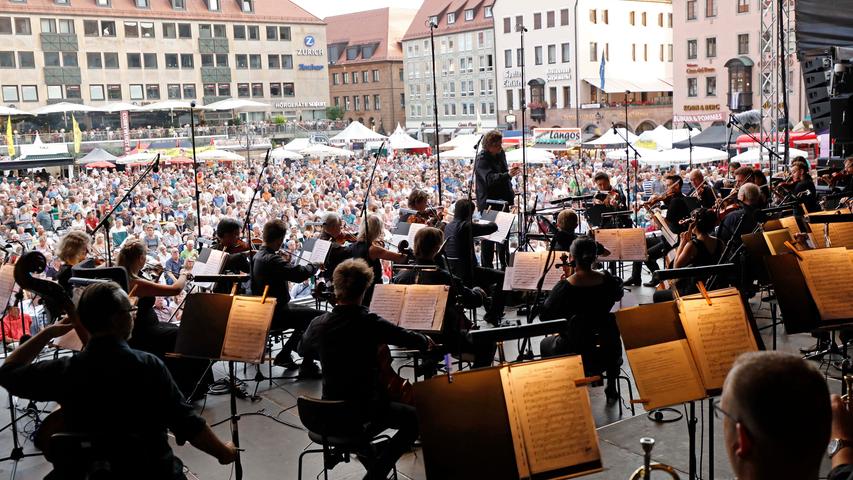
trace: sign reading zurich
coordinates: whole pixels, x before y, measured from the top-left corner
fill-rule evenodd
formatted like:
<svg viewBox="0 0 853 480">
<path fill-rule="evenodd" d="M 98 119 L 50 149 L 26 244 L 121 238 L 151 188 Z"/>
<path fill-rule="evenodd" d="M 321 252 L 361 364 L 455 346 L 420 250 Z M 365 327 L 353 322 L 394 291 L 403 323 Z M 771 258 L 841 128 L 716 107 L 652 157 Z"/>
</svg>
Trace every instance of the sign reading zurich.
<svg viewBox="0 0 853 480">
<path fill-rule="evenodd" d="M 315 38 L 311 35 L 307 35 L 304 39 L 304 44 L 305 46 L 310 48 L 314 46 L 316 42 Z"/>
</svg>

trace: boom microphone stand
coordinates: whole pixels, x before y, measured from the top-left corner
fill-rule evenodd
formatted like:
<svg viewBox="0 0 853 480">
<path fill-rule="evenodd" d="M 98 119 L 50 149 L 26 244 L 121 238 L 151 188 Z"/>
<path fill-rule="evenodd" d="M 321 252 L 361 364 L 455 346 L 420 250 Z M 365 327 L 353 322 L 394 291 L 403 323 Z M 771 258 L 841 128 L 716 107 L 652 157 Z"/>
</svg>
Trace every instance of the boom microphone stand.
<svg viewBox="0 0 853 480">
<path fill-rule="evenodd" d="M 434 35 L 434 31 L 438 26 L 435 21 L 429 21 L 431 49 L 432 74 L 433 86 L 433 103 L 434 125 L 435 129 L 434 132 L 435 146 L 436 164 L 438 179 L 438 195 L 439 205 L 443 205 L 441 181 L 441 165 L 439 144 L 438 140 L 439 136 L 438 98 L 437 93 L 436 64 Z"/>
<path fill-rule="evenodd" d="M 196 154 L 195 132 L 194 109 L 196 105 L 196 101 L 191 101 L 190 106 L 190 114 L 191 136 L 192 146 L 193 168 L 194 178 L 196 207 L 197 213 L 197 220 L 198 238 L 202 238 L 201 227 L 200 204 L 200 198 L 198 182 L 198 166 Z"/>
<path fill-rule="evenodd" d="M 623 140 L 626 142 L 626 174 L 628 175 L 626 178 L 626 193 L 628 204 L 631 205 L 630 200 L 630 192 L 631 190 L 629 180 L 630 176 L 629 174 L 630 170 L 629 151 L 633 151 L 635 163 L 639 161 L 638 160 L 641 156 L 635 147 L 629 143 L 627 136 L 627 129 L 624 137 L 613 124 L 613 132 Z M 635 227 L 638 223 L 638 211 L 635 210 L 634 214 L 635 218 Z M 636 185 L 637 176 L 635 171 L 635 189 Z"/>
<path fill-rule="evenodd" d="M 527 107 L 525 87 L 525 52 L 524 35 L 528 30 L 522 25 L 518 25 L 517 29 L 520 34 L 520 39 L 521 61 L 520 65 L 522 90 L 522 95 L 520 100 L 521 114 L 521 137 L 522 159 L 522 204 L 521 208 L 522 216 L 522 224 L 524 227 L 520 233 L 519 246 L 526 244 L 528 214 L 527 210 L 528 202 L 528 194 L 527 189 L 528 175 L 526 151 L 526 115 Z"/>
<path fill-rule="evenodd" d="M 251 234 L 252 230 L 251 225 L 251 215 L 253 207 L 259 191 L 265 170 L 268 168 L 271 150 L 267 148 L 267 150 L 262 168 L 258 175 L 255 189 L 247 209 L 245 221 L 243 223 L 248 244 L 249 250 L 253 250 L 251 239 Z"/>
<path fill-rule="evenodd" d="M 369 197 L 372 189 L 372 186 L 375 176 L 376 169 L 378 165 L 379 158 L 379 154 L 384 146 L 385 142 L 384 140 L 374 157 L 374 163 L 369 180 L 367 188 L 365 192 L 363 201 L 362 206 L 362 210 L 361 214 L 363 218 L 363 223 L 366 227 Z"/>
</svg>

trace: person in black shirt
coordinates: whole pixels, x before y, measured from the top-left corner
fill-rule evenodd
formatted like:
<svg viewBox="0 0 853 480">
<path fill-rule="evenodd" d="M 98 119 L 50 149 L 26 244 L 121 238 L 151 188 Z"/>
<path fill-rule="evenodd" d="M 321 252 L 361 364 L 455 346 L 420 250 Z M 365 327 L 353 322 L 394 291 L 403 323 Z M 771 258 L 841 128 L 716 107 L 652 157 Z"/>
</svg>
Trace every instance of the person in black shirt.
<svg viewBox="0 0 853 480">
<path fill-rule="evenodd" d="M 708 185 L 702 172 L 697 169 L 693 169 L 688 176 L 692 187 L 692 191 L 689 196 L 698 199 L 700 207 L 708 209 L 712 208 L 716 202 L 717 198 L 712 187 Z"/>
<path fill-rule="evenodd" d="M 853 459 L 850 450 L 852 435 L 849 411 L 833 420 L 829 390 L 821 372 L 812 364 L 794 355 L 766 351 L 745 353 L 738 357 L 727 376 L 719 404 L 715 404 L 715 414 L 723 423 L 724 443 L 735 478 L 746 480 L 776 479 L 807 480 L 818 479 L 823 456 L 831 435 L 847 444 L 833 456 L 833 466 Z M 836 471 L 829 478 L 845 478 L 842 472 Z M 838 412 L 840 401 L 836 398 L 834 402 Z"/>
<path fill-rule="evenodd" d="M 332 243 L 325 261 L 323 271 L 320 276 L 327 280 L 331 280 L 332 275 L 336 267 L 345 260 L 352 257 L 351 248 L 343 245 L 349 240 L 354 240 L 354 235 L 343 233 L 343 223 L 340 215 L 331 211 L 323 217 L 323 229 L 318 238 Z"/>
<path fill-rule="evenodd" d="M 56 277 L 57 281 L 65 290 L 70 298 L 73 294 L 73 289 L 69 282 L 72 275 L 72 268 L 76 265 L 80 264 L 86 260 L 91 243 L 90 236 L 81 230 L 69 230 L 61 239 L 56 250 L 56 255 L 62 262 Z M 94 267 L 94 261 L 91 266 Z"/>
<path fill-rule="evenodd" d="M 403 253 L 394 252 L 384 248 L 382 240 L 384 228 L 381 218 L 375 215 L 369 215 L 362 224 L 356 242 L 352 244 L 349 250 L 353 258 L 359 258 L 365 261 L 371 268 L 373 272 L 372 282 L 365 293 L 363 300 L 365 305 L 369 307 L 375 285 L 383 283 L 383 274 L 381 261 L 385 260 L 400 263 L 408 262 L 408 256 Z"/>
<path fill-rule="evenodd" d="M 688 229 L 682 232 L 680 240 L 676 250 L 675 259 L 671 268 L 698 267 L 716 265 L 726 245 L 713 235 L 715 226 L 717 222 L 717 217 L 713 210 L 699 209 L 692 214 L 692 221 Z M 676 280 L 674 287 L 680 295 L 686 295 L 698 293 L 697 281 L 708 281 L 708 276 L 687 278 Z M 674 295 L 671 289 L 656 291 L 653 296 L 654 302 L 672 301 Z"/>
<path fill-rule="evenodd" d="M 597 193 L 593 196 L 593 209 L 597 208 L 602 213 L 611 213 L 619 211 L 624 211 L 627 209 L 626 198 L 623 192 L 617 189 L 612 186 L 610 176 L 605 172 L 597 172 L 594 177 L 594 181 L 598 189 Z M 594 226 L 602 226 L 608 228 L 631 227 L 631 219 L 629 214 L 615 216 L 610 216 L 602 218 L 600 224 Z"/>
<path fill-rule="evenodd" d="M 277 299 L 271 329 L 295 329 L 273 361 L 276 365 L 291 369 L 297 367 L 291 355 L 311 321 L 324 312 L 319 310 L 295 305 L 289 305 L 290 297 L 288 282 L 301 282 L 313 276 L 317 269 L 314 265 L 303 266 L 290 264 L 279 252 L 283 243 L 287 228 L 282 220 L 272 220 L 265 224 L 262 236 L 263 244 L 254 257 L 251 278 L 251 286 L 253 294 L 262 295 L 267 286 L 267 296 Z M 317 378 L 319 372 L 312 356 L 305 356 L 299 368 L 299 377 L 304 378 Z"/>
<path fill-rule="evenodd" d="M 796 158 L 792 163 L 790 168 L 791 178 L 795 183 L 792 190 L 792 194 L 798 198 L 804 200 L 802 204 L 803 208 L 810 212 L 814 212 L 821 211 L 817 199 L 816 187 L 810 174 L 808 165 L 804 160 L 798 162 Z"/>
<path fill-rule="evenodd" d="M 576 231 L 578 224 L 578 217 L 576 212 L 572 209 L 565 209 L 560 212 L 557 217 L 557 230 L 554 235 L 554 245 L 553 250 L 558 251 L 569 251 L 572 243 L 577 237 Z"/>
<path fill-rule="evenodd" d="M 381 379 L 377 354 L 381 346 L 390 344 L 413 349 L 428 350 L 433 344 L 426 336 L 397 326 L 370 312 L 362 303 L 364 293 L 373 282 L 373 270 L 361 259 L 350 259 L 340 264 L 332 275 L 337 303 L 333 310 L 315 319 L 305 333 L 301 347 L 303 355 L 318 355 L 324 372 L 322 399 L 349 402 L 367 426 L 366 431 L 373 435 L 389 428 L 398 430 L 391 439 L 382 445 L 376 461 L 365 465 L 368 470 L 367 479 L 384 479 L 403 453 L 409 450 L 418 436 L 418 422 L 414 407 L 393 401 Z"/>
<path fill-rule="evenodd" d="M 477 209 L 482 212 L 489 208 L 488 200 L 505 201 L 507 208 L 513 205 L 515 196 L 512 186 L 511 179 L 520 173 L 520 168 L 516 166 L 509 170 L 506 160 L 506 156 L 502 146 L 502 136 L 499 131 L 494 130 L 485 134 L 482 141 L 482 149 L 476 157 L 474 167 L 474 174 L 476 186 L 476 201 Z M 508 254 L 502 244 L 496 246 L 494 242 L 484 241 L 481 247 L 481 255 L 483 267 L 494 267 L 494 256 L 496 248 L 501 265 L 506 265 L 508 258 Z"/>
<path fill-rule="evenodd" d="M 73 310 L 69 320 L 47 326 L 34 337 L 11 353 L 0 368 L 0 385 L 14 395 L 38 401 L 55 401 L 62 407 L 63 431 L 90 436 L 102 448 L 113 443 L 118 447 L 106 452 L 114 477 L 131 480 L 155 479 L 184 480 L 183 463 L 173 453 L 168 441 L 167 430 L 172 431 L 180 444 L 188 440 L 192 445 L 218 459 L 221 464 L 232 463 L 237 457 L 236 447 L 220 441 L 201 417 L 187 404 L 162 361 L 150 354 L 130 348 L 126 342 L 131 333 L 133 322 L 131 305 L 127 296 L 116 283 L 108 282 L 88 286 L 82 294 L 78 306 L 79 320 Z M 32 363 L 51 340 L 67 333 L 73 325 L 84 328 L 91 337 L 79 355 Z M 70 472 L 68 465 L 57 464 L 48 479 L 83 480 L 87 465 L 74 465 Z"/>
<path fill-rule="evenodd" d="M 472 222 L 474 205 L 469 199 L 459 199 L 454 206 L 454 220 L 445 226 L 444 232 L 446 240 L 445 249 L 447 255 L 452 263 L 451 268 L 454 274 L 462 278 L 468 287 L 478 286 L 490 293 L 491 303 L 484 318 L 489 323 L 493 325 L 499 325 L 502 319 L 505 299 L 502 290 L 504 279 L 504 272 L 490 268 L 482 267 L 477 264 L 474 248 L 474 238 L 490 234 L 497 231 L 498 227 L 493 221 L 484 224 Z M 483 240 L 483 244 L 490 243 Z"/>
<path fill-rule="evenodd" d="M 483 305 L 486 294 L 480 287 L 466 288 L 459 277 L 450 273 L 439 265 L 438 256 L 444 240 L 443 232 L 435 228 L 427 227 L 418 231 L 414 239 L 414 253 L 418 266 L 435 266 L 435 270 L 403 270 L 394 277 L 393 284 L 447 285 L 450 289 L 440 335 L 435 336 L 437 342 L 445 346 L 451 354 L 474 353 L 473 368 L 491 366 L 496 349 L 494 345 L 478 349 L 467 340 L 467 333 L 474 326 L 465 314 L 465 308 L 477 308 Z M 456 300 L 461 299 L 461 304 Z"/>
<path fill-rule="evenodd" d="M 752 233 L 758 224 L 757 215 L 757 204 L 761 201 L 762 195 L 758 187 L 752 183 L 744 183 L 738 191 L 738 200 L 742 208 L 733 211 L 725 216 L 721 221 L 717 229 L 716 237 L 724 244 L 728 244 L 728 253 L 733 253 L 741 243 L 741 236 Z"/>
<path fill-rule="evenodd" d="M 652 197 L 657 202 L 647 202 L 652 204 L 662 201 L 666 209 L 665 221 L 674 234 L 679 234 L 684 230 L 684 226 L 680 225 L 680 221 L 690 216 L 690 211 L 682 191 L 683 179 L 677 175 L 669 175 L 665 177 L 666 191 L 663 197 Z M 663 258 L 676 245 L 669 245 L 663 236 L 659 237 L 646 237 L 648 257 L 645 263 L 652 274 L 659 269 L 657 260 Z M 625 282 L 625 286 L 634 285 L 639 285 L 641 281 L 642 262 L 633 262 L 632 277 Z M 649 287 L 655 287 L 659 282 L 653 279 L 643 285 Z"/>
<path fill-rule="evenodd" d="M 221 219 L 217 225 L 215 234 L 216 236 L 215 242 L 212 248 L 226 252 L 228 254 L 222 268 L 223 273 L 250 273 L 249 252 L 250 250 L 247 244 L 240 238 L 241 228 L 241 224 L 235 219 L 226 217 Z M 230 293 L 233 284 L 226 282 L 218 282 L 214 285 L 213 292 L 218 293 Z"/>
</svg>

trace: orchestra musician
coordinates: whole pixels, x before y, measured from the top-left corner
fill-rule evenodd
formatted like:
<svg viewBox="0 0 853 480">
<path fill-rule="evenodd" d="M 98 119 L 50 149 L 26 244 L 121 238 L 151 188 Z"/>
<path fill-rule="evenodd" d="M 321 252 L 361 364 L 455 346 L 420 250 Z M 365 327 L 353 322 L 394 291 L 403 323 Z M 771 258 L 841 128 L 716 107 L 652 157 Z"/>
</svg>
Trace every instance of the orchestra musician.
<svg viewBox="0 0 853 480">
<path fill-rule="evenodd" d="M 109 445 L 111 441 L 116 447 L 105 452 L 114 478 L 133 480 L 154 479 L 185 480 L 183 463 L 174 454 L 168 442 L 167 430 L 173 432 L 179 443 L 187 440 L 196 448 L 214 457 L 223 465 L 234 462 L 238 453 L 233 444 L 220 441 L 207 424 L 185 401 L 183 395 L 161 360 L 154 355 L 129 347 L 127 340 L 133 329 L 133 309 L 127 295 L 115 282 L 89 285 L 81 294 L 76 313 L 72 312 L 69 320 L 48 325 L 32 338 L 13 351 L 0 367 L 0 385 L 14 395 L 38 401 L 55 401 L 62 407 L 63 432 L 88 435 L 95 445 Z M 76 355 L 32 363 L 50 341 L 70 331 L 73 324 L 82 325 L 91 336 L 83 351 Z M 46 478 L 55 479 L 82 479 L 89 465 L 64 465 L 59 463 Z"/>
<path fill-rule="evenodd" d="M 445 249 L 447 255 L 453 263 L 452 268 L 453 273 L 463 279 L 467 287 L 478 286 L 490 294 L 491 302 L 484 317 L 485 321 L 495 326 L 500 325 L 503 315 L 505 297 L 502 292 L 502 288 L 504 280 L 504 272 L 478 265 L 474 248 L 474 238 L 490 234 L 498 230 L 498 226 L 494 222 L 480 223 L 473 222 L 474 203 L 464 198 L 456 201 L 454 208 L 454 219 L 445 228 L 444 232 L 446 240 Z"/>
<path fill-rule="evenodd" d="M 364 294 L 364 305 L 369 306 L 373 293 L 375 285 L 382 283 L 382 268 L 381 261 L 385 260 L 398 263 L 405 263 L 409 260 L 407 254 L 390 251 L 383 247 L 384 226 L 381 218 L 375 215 L 368 215 L 366 222 L 362 223 L 356 242 L 351 247 L 352 258 L 359 258 L 365 261 L 373 270 L 372 282 Z"/>
<path fill-rule="evenodd" d="M 700 207 L 708 209 L 712 208 L 716 202 L 717 198 L 713 189 L 705 180 L 705 177 L 699 169 L 693 169 L 689 175 L 689 180 L 693 189 L 693 191 L 690 196 L 698 199 Z"/>
<path fill-rule="evenodd" d="M 426 351 L 434 344 L 424 335 L 399 327 L 375 314 L 369 313 L 363 298 L 368 288 L 375 284 L 373 269 L 363 259 L 349 259 L 340 264 L 332 276 L 337 303 L 331 312 L 327 312 L 313 321 L 304 335 L 301 350 L 304 355 L 318 355 L 324 371 L 322 398 L 326 400 L 347 401 L 367 426 L 367 432 L 371 435 L 389 428 L 397 430 L 390 440 L 376 445 L 377 452 L 361 452 L 357 455 L 368 470 L 366 479 L 385 479 L 400 457 L 411 448 L 418 436 L 418 422 L 414 406 L 392 401 L 380 375 L 380 366 L 377 354 L 381 346 L 389 344 Z"/>
<path fill-rule="evenodd" d="M 436 270 L 403 270 L 394 277 L 393 284 L 446 285 L 450 287 L 441 333 L 433 337 L 435 341 L 445 346 L 451 354 L 470 353 L 474 355 L 473 368 L 490 367 L 496 350 L 495 344 L 478 350 L 467 338 L 467 333 L 474 326 L 465 314 L 465 308 L 477 308 L 483 305 L 487 293 L 479 287 L 467 288 L 454 272 L 455 279 L 451 277 L 451 273 L 441 267 L 437 259 L 444 241 L 444 235 L 438 228 L 426 227 L 416 232 L 413 249 L 417 265 L 424 266 L 434 266 Z M 462 301 L 457 303 L 457 296 Z"/>
<path fill-rule="evenodd" d="M 132 325 L 133 331 L 128 343 L 132 348 L 153 354 L 165 362 L 182 392 L 192 401 L 202 398 L 207 392 L 207 386 L 213 382 L 213 375 L 207 361 L 187 358 L 167 358 L 166 354 L 175 352 L 175 344 L 178 332 L 178 325 L 170 323 L 160 322 L 154 307 L 156 297 L 170 297 L 179 295 L 185 288 L 187 279 L 186 272 L 181 273 L 171 285 L 160 284 L 143 278 L 139 275 L 146 263 L 147 246 L 140 239 L 129 238 L 122 247 L 118 254 L 116 263 L 127 271 L 130 291 L 138 298 L 136 316 Z"/>
<path fill-rule="evenodd" d="M 666 189 L 664 194 L 654 196 L 648 201 L 643 206 L 652 206 L 662 202 L 666 209 L 665 221 L 673 233 L 680 234 L 685 228 L 679 223 L 690 215 L 690 211 L 682 191 L 683 179 L 678 175 L 667 175 L 664 180 Z M 652 274 L 659 269 L 657 260 L 663 258 L 675 246 L 667 244 L 665 237 L 646 237 L 648 259 L 644 262 Z M 625 283 L 626 286 L 639 285 L 641 281 L 642 262 L 633 262 L 632 275 Z M 643 283 L 647 287 L 655 287 L 659 282 L 653 278 L 650 282 Z"/>
<path fill-rule="evenodd" d="M 613 305 L 623 297 L 623 281 L 607 271 L 600 272 L 593 270 L 592 265 L 596 262 L 598 246 L 594 240 L 582 235 L 571 244 L 570 257 L 575 272 L 559 282 L 548 295 L 541 310 L 542 321 L 564 318 L 569 321 L 568 329 L 558 335 L 545 337 L 541 342 L 540 347 L 543 357 L 573 353 L 580 353 L 588 375 L 596 375 L 605 370 L 606 384 L 605 392 L 609 403 L 619 398 L 616 385 L 622 360 L 622 343 L 615 317 L 611 312 Z"/>
<path fill-rule="evenodd" d="M 817 199 L 816 187 L 810 174 L 808 163 L 801 157 L 797 157 L 792 162 L 790 168 L 791 177 L 790 181 L 794 182 L 791 193 L 799 198 L 804 197 L 802 206 L 809 212 L 816 212 L 820 210 Z"/>
<path fill-rule="evenodd" d="M 593 178 L 598 190 L 593 199 L 593 204 L 598 205 L 603 205 L 605 208 L 605 213 L 621 211 L 626 209 L 626 198 L 624 194 L 612 186 L 610 176 L 605 172 L 597 172 Z M 623 226 L 624 220 L 617 222 L 616 226 Z M 630 217 L 627 222 L 630 223 Z"/>
<path fill-rule="evenodd" d="M 86 260 L 91 242 L 91 237 L 82 230 L 69 230 L 60 240 L 57 246 L 56 255 L 62 262 L 56 277 L 57 282 L 64 288 L 70 298 L 73 294 L 73 288 L 69 282 L 72 276 L 72 268 Z"/>
<path fill-rule="evenodd" d="M 344 245 L 347 243 L 357 242 L 357 237 L 353 234 L 343 232 L 343 222 L 341 217 L 338 213 L 330 212 L 323 217 L 322 231 L 319 236 L 319 239 L 332 242 L 320 277 L 330 280 L 335 269 L 340 263 L 349 258 L 352 258 L 352 254 L 349 248 Z"/>
<path fill-rule="evenodd" d="M 714 183 L 714 188 L 719 195 L 724 188 L 733 188 L 735 183 L 733 179 L 734 177 L 734 173 L 737 169 L 741 168 L 741 164 L 735 161 L 729 162 L 726 172 L 726 177 L 722 178 L 718 180 Z"/>
<path fill-rule="evenodd" d="M 263 244 L 254 256 L 251 275 L 251 287 L 253 295 L 261 295 L 268 286 L 266 295 L 277 300 L 270 329 L 278 330 L 293 329 L 294 331 L 274 359 L 274 364 L 289 369 L 294 369 L 298 366 L 292 357 L 292 353 L 312 320 L 324 312 L 316 309 L 290 304 L 290 296 L 288 282 L 301 282 L 313 276 L 317 270 L 317 266 L 311 264 L 303 266 L 290 264 L 279 252 L 284 242 L 287 226 L 282 220 L 276 219 L 266 223 L 263 228 L 262 238 Z M 303 357 L 299 370 L 299 378 L 320 378 L 320 372 L 314 361 L 315 357 L 309 355 Z"/>
<path fill-rule="evenodd" d="M 577 238 L 578 216 L 576 212 L 572 209 L 564 209 L 558 214 L 556 223 L 557 229 L 552 240 L 554 243 L 553 250 L 558 251 L 569 251 L 572 243 Z"/>
<path fill-rule="evenodd" d="M 225 217 L 218 222 L 215 233 L 216 237 L 212 249 L 221 250 L 228 254 L 223 265 L 223 273 L 250 273 L 250 268 L 249 253 L 251 250 L 250 246 L 240 238 L 242 228 L 240 222 L 233 218 Z M 230 293 L 233 284 L 226 282 L 217 282 L 213 288 L 213 293 Z"/>
<path fill-rule="evenodd" d="M 478 210 L 482 212 L 489 208 L 488 200 L 505 201 L 507 209 L 514 204 L 514 193 L 512 185 L 512 178 L 518 175 L 521 171 L 520 167 L 508 168 L 505 153 L 502 146 L 502 134 L 495 129 L 486 133 L 482 140 L 482 148 L 475 159 L 474 170 L 476 189 L 476 205 Z M 494 267 L 494 257 L 496 251 L 501 266 L 505 267 L 508 262 L 508 253 L 503 244 L 496 244 L 490 241 L 483 241 L 481 245 L 481 254 L 482 266 L 490 268 Z"/>
<path fill-rule="evenodd" d="M 829 175 L 825 175 L 822 177 L 827 183 L 832 188 L 843 193 L 853 194 L 853 157 L 848 157 L 844 162 L 844 169 Z"/>
<path fill-rule="evenodd" d="M 716 230 L 716 237 L 722 242 L 729 245 L 729 251 L 732 252 L 741 244 L 741 235 L 752 233 L 756 228 L 758 224 L 758 214 L 759 206 L 763 200 L 761 192 L 758 186 L 752 183 L 745 183 L 739 187 L 737 194 L 737 200 L 741 208 L 739 208 L 723 218 Z"/>
<path fill-rule="evenodd" d="M 689 227 L 680 234 L 681 238 L 676 249 L 676 257 L 671 268 L 698 267 L 716 265 L 726 245 L 713 235 L 717 220 L 717 216 L 713 210 L 701 208 L 691 213 Z M 707 280 L 707 278 L 678 279 L 675 286 L 680 295 L 698 293 L 697 282 Z M 655 292 L 654 297 L 655 302 L 671 301 L 674 296 L 672 290 L 660 290 Z"/>
<path fill-rule="evenodd" d="M 408 208 L 414 212 L 401 212 L 399 222 L 420 223 L 435 227 L 438 226 L 441 219 L 441 213 L 442 207 L 435 209 L 429 207 L 429 195 L 425 190 L 415 189 L 409 194 L 407 201 Z"/>
</svg>

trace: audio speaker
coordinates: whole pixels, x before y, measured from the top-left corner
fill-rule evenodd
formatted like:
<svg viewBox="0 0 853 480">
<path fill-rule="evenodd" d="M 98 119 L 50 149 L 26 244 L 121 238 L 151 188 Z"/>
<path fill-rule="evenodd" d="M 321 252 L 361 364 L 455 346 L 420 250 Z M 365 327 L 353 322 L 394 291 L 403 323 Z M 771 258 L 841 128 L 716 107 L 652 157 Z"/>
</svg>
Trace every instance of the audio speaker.
<svg viewBox="0 0 853 480">
<path fill-rule="evenodd" d="M 833 140 L 840 143 L 853 143 L 853 94 L 846 94 L 833 97 L 830 102 L 831 104 L 831 115 L 830 134 Z"/>
<path fill-rule="evenodd" d="M 824 86 L 828 85 L 832 76 L 832 71 L 830 70 L 828 71 L 822 71 L 810 73 L 804 75 L 805 79 L 805 87 L 808 89 Z"/>
<path fill-rule="evenodd" d="M 809 104 L 821 102 L 828 100 L 830 95 L 828 88 L 824 87 L 810 88 L 806 92 L 807 101 Z"/>
<path fill-rule="evenodd" d="M 803 72 L 807 74 L 821 71 L 830 70 L 832 67 L 832 58 L 828 56 L 818 56 L 807 61 L 803 63 Z"/>
</svg>

